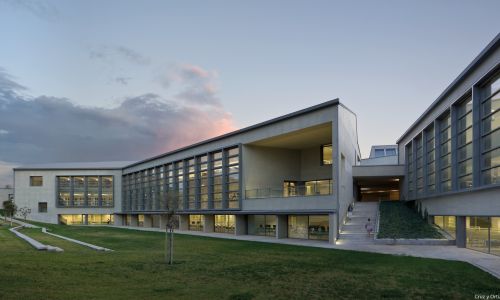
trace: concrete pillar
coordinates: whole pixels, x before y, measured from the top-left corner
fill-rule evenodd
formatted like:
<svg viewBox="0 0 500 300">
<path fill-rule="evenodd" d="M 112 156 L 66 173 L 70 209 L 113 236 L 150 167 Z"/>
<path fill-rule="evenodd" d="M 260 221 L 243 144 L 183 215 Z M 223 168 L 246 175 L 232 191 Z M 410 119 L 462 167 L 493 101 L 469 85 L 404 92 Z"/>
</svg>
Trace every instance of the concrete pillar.
<svg viewBox="0 0 500 300">
<path fill-rule="evenodd" d="M 168 221 L 167 215 L 160 215 L 159 218 L 160 216 L 159 223 L 159 228 L 162 229 L 166 229 L 167 225 L 167 221 Z"/>
<path fill-rule="evenodd" d="M 189 216 L 187 215 L 179 215 L 179 230 L 182 230 L 187 231 L 189 227 Z"/>
<path fill-rule="evenodd" d="M 235 235 L 246 235 L 248 234 L 247 227 L 247 216 L 245 215 L 235 215 Z"/>
<path fill-rule="evenodd" d="M 214 232 L 215 220 L 215 219 L 214 215 L 204 215 L 202 216 L 203 228 L 203 232 L 208 233 Z"/>
<path fill-rule="evenodd" d="M 89 224 L 88 220 L 88 216 L 89 215 L 85 214 L 83 216 L 83 221 L 84 225 L 88 225 Z"/>
<path fill-rule="evenodd" d="M 276 238 L 280 239 L 281 238 L 287 238 L 288 234 L 288 215 L 277 215 L 276 217 L 277 221 L 276 232 Z"/>
<path fill-rule="evenodd" d="M 115 214 L 114 217 L 114 225 L 117 226 L 123 226 L 124 224 L 124 220 L 123 215 Z"/>
<path fill-rule="evenodd" d="M 139 220 L 138 219 L 138 215 L 136 214 L 130 215 L 131 218 L 129 219 L 131 220 L 129 226 L 138 227 Z"/>
<path fill-rule="evenodd" d="M 152 215 L 144 215 L 143 227 L 150 228 L 152 227 L 153 223 Z"/>
<path fill-rule="evenodd" d="M 456 246 L 459 248 L 465 248 L 466 246 L 466 217 L 464 216 L 457 216 L 456 219 Z"/>
<path fill-rule="evenodd" d="M 334 244 L 336 244 L 336 241 L 338 234 L 337 220 L 338 216 L 336 213 L 333 213 L 329 214 L 329 243 Z"/>
</svg>

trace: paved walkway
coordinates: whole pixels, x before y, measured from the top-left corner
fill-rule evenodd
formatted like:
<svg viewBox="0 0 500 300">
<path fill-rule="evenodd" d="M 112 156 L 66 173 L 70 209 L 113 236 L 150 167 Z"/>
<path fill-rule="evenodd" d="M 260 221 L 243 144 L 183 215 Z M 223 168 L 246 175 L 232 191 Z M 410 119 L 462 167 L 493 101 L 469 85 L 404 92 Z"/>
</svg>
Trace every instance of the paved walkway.
<svg viewBox="0 0 500 300">
<path fill-rule="evenodd" d="M 354 241 L 340 241 L 335 245 L 322 241 L 291 239 L 277 239 L 272 237 L 245 235 L 238 236 L 230 234 L 216 233 L 206 233 L 194 231 L 185 231 L 175 230 L 175 233 L 180 234 L 238 240 L 251 241 L 270 243 L 312 247 L 347 250 L 398 255 L 404 255 L 418 257 L 462 261 L 467 262 L 487 272 L 500 279 L 500 257 L 464 248 L 458 248 L 455 246 L 439 246 L 417 245 L 377 245 L 372 242 Z M 164 232 L 165 229 L 153 228 L 118 226 L 112 226 L 112 227 L 146 231 Z"/>
</svg>

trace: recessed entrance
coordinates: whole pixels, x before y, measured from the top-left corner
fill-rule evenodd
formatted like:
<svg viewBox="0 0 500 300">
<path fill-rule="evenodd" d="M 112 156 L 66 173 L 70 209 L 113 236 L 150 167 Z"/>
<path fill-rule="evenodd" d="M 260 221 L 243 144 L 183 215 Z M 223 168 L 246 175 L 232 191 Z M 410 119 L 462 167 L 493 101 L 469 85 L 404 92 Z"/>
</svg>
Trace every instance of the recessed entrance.
<svg viewBox="0 0 500 300">
<path fill-rule="evenodd" d="M 368 202 L 373 201 L 400 200 L 400 178 L 373 178 L 365 179 L 361 178 L 355 180 L 355 184 L 357 188 L 357 201 Z"/>
</svg>

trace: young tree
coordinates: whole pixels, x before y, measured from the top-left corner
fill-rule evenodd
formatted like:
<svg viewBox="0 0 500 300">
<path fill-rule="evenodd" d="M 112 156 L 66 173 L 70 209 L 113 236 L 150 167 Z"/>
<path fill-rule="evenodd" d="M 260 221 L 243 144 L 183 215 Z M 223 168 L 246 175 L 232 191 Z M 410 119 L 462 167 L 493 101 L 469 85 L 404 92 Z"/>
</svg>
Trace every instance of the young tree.
<svg viewBox="0 0 500 300">
<path fill-rule="evenodd" d="M 23 217 L 26 222 L 27 216 L 31 213 L 31 209 L 27 207 L 23 207 L 19 209 L 19 212 Z"/>
<path fill-rule="evenodd" d="M 3 202 L 4 213 L 9 215 L 11 219 L 10 224 L 11 228 L 12 226 L 12 220 L 13 216 L 16 212 L 17 211 L 17 207 L 13 200 L 8 200 Z"/>
<path fill-rule="evenodd" d="M 166 196 L 166 200 L 167 208 L 166 206 L 167 214 L 166 233 L 165 256 L 165 260 L 169 265 L 173 265 L 173 253 L 174 233 L 174 229 L 176 226 L 176 216 L 179 205 L 178 200 L 178 194 L 175 192 L 167 192 Z"/>
</svg>

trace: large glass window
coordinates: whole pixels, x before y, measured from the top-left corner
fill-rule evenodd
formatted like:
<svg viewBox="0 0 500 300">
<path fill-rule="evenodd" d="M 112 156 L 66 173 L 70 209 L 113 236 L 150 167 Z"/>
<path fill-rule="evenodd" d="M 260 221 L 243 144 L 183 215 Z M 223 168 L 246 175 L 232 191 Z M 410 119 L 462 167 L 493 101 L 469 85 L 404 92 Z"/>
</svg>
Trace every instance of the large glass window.
<svg viewBox="0 0 500 300">
<path fill-rule="evenodd" d="M 454 216 L 434 216 L 434 224 L 436 225 L 453 237 L 457 236 L 456 235 L 456 217 Z"/>
<path fill-rule="evenodd" d="M 458 120 L 457 129 L 457 152 L 458 168 L 457 172 L 458 178 L 458 189 L 465 189 L 472 188 L 472 170 L 473 166 L 472 153 L 473 146 L 472 145 L 473 136 L 472 119 L 472 99 L 469 97 L 457 106 L 457 116 Z"/>
<path fill-rule="evenodd" d="M 452 167 L 451 164 L 451 117 L 449 113 L 447 115 L 441 118 L 439 122 L 440 132 L 440 159 L 441 167 L 440 171 L 441 179 L 440 186 L 442 192 L 450 191 L 452 187 L 451 182 Z"/>
<path fill-rule="evenodd" d="M 215 232 L 224 233 L 234 233 L 235 231 L 235 215 L 215 215 L 215 226 L 214 230 Z"/>
<path fill-rule="evenodd" d="M 84 223 L 84 215 L 78 214 L 80 215 L 74 215 L 66 214 L 64 215 L 59 215 L 59 222 L 60 224 L 71 225 L 83 225 Z"/>
<path fill-rule="evenodd" d="M 175 170 L 176 178 L 175 182 L 176 188 L 175 187 L 176 195 L 176 199 L 178 207 L 181 208 L 186 209 L 187 207 L 185 206 L 184 199 L 184 166 L 183 161 L 180 161 L 175 163 Z"/>
<path fill-rule="evenodd" d="M 233 148 L 228 150 L 227 151 L 227 175 L 226 182 L 228 189 L 228 208 L 239 208 L 240 193 L 239 172 L 239 148 Z"/>
<path fill-rule="evenodd" d="M 305 239 L 324 240 L 329 240 L 329 217 L 326 215 L 288 215 L 288 237 L 291 238 Z"/>
<path fill-rule="evenodd" d="M 248 234 L 250 235 L 271 236 L 276 237 L 276 215 L 248 215 Z"/>
<path fill-rule="evenodd" d="M 111 176 L 103 176 L 102 179 L 102 206 L 108 207 L 112 207 L 114 205 L 113 202 L 113 177 Z"/>
<path fill-rule="evenodd" d="M 188 207 L 190 209 L 196 209 L 196 190 L 197 186 L 196 181 L 196 171 L 195 160 L 196 159 L 192 158 L 188 160 L 187 161 L 188 164 L 187 169 L 188 172 L 187 177 L 187 187 Z"/>
<path fill-rule="evenodd" d="M 466 217 L 466 244 L 468 248 L 487 253 L 489 252 L 489 238 L 490 218 L 486 217 Z"/>
<path fill-rule="evenodd" d="M 189 215 L 189 219 L 188 230 L 195 231 L 203 231 L 203 224 L 202 215 Z"/>
<path fill-rule="evenodd" d="M 332 144 L 328 144 L 326 145 L 322 145 L 321 148 L 321 165 L 331 165 L 333 160 L 332 148 Z"/>
<path fill-rule="evenodd" d="M 67 176 L 59 176 L 61 177 L 57 177 L 58 191 L 58 205 L 61 206 L 71 206 L 71 178 Z"/>
<path fill-rule="evenodd" d="M 213 200 L 213 209 L 222 209 L 222 197 L 223 199 L 222 192 L 223 189 L 222 184 L 223 184 L 222 173 L 223 173 L 222 168 L 223 164 L 222 159 L 222 151 L 212 153 L 212 168 L 211 170 L 213 178 L 212 192 Z"/>
<path fill-rule="evenodd" d="M 98 206 L 99 204 L 99 179 L 97 176 L 89 177 L 87 179 L 87 195 L 88 205 L 91 206 Z"/>
<path fill-rule="evenodd" d="M 198 158 L 199 186 L 199 193 L 200 205 L 201 209 L 208 209 L 208 189 L 209 185 L 208 170 L 208 157 L 207 155 L 203 155 Z"/>
<path fill-rule="evenodd" d="M 500 74 L 497 74 L 483 89 L 482 114 L 481 132 L 482 148 L 481 181 L 483 185 L 497 184 L 500 183 L 500 87 Z"/>
<path fill-rule="evenodd" d="M 88 220 L 88 224 L 91 225 L 109 225 L 113 224 L 114 220 L 114 216 L 111 214 L 90 214 L 87 216 Z"/>
<path fill-rule="evenodd" d="M 427 175 L 426 177 L 427 191 L 430 195 L 435 192 L 435 145 L 434 126 L 433 125 L 426 129 L 425 133 L 426 139 L 426 151 Z"/>
<path fill-rule="evenodd" d="M 415 138 L 416 147 L 416 190 L 417 196 L 422 196 L 423 194 L 424 183 L 423 180 L 423 139 L 422 135 L 420 135 Z"/>
<path fill-rule="evenodd" d="M 73 188 L 74 192 L 73 197 L 73 206 L 84 206 L 85 204 L 85 177 L 81 176 L 77 176 L 79 177 L 73 177 Z"/>
<path fill-rule="evenodd" d="M 414 172 L 413 149 L 412 144 L 411 142 L 405 147 L 406 151 L 407 171 L 408 194 L 409 199 L 413 199 L 415 196 Z"/>
</svg>

